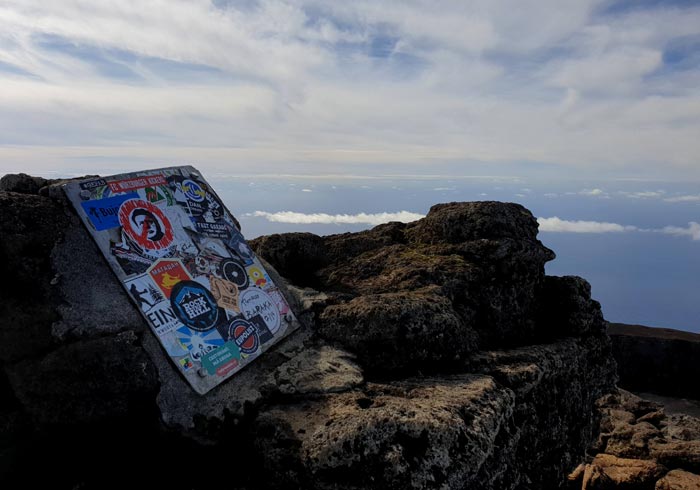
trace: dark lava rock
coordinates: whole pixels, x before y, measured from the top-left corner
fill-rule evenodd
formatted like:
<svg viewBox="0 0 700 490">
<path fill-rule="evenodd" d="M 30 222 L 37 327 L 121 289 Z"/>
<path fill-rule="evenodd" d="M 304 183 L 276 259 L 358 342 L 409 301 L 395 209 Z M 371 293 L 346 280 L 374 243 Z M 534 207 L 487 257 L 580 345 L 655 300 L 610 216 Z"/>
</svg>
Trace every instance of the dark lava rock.
<svg viewBox="0 0 700 490">
<path fill-rule="evenodd" d="M 36 177 L 20 173 L 22 174 L 8 174 L 0 178 L 0 191 L 12 192 L 28 194 L 38 194 L 41 188 L 53 182 L 51 181 L 40 177 Z"/>
<path fill-rule="evenodd" d="M 700 379 L 700 335 L 666 328 L 653 328 L 636 325 L 610 323 L 608 331 L 613 343 L 613 354 L 617 360 L 620 379 L 620 386 L 632 391 L 648 392 L 700 401 L 700 383 L 688 381 Z"/>
<path fill-rule="evenodd" d="M 295 284 L 288 284 L 269 269 L 304 326 L 228 381 L 204 396 L 197 395 L 173 368 L 56 185 L 21 176 L 3 178 L 3 188 L 30 193 L 0 191 L 0 265 L 6 283 L 0 303 L 0 338 L 4 345 L 0 366 L 0 479 L 4 487 L 22 477 L 26 484 L 82 489 L 133 486 L 133 473 L 171 488 L 209 488 L 219 471 L 233 489 L 292 488 L 543 489 L 560 488 L 598 434 L 595 400 L 614 387 L 615 369 L 600 309 L 585 281 L 575 278 L 546 278 L 543 265 L 555 255 L 536 239 L 537 221 L 523 206 L 491 202 L 435 205 L 425 219 L 409 224 L 389 223 L 364 232 L 320 237 L 307 233 L 265 236 L 252 242 L 257 252 Z M 670 462 L 688 441 L 677 440 L 672 447 L 645 446 Z M 665 434 L 657 416 L 650 415 L 636 424 L 648 424 Z M 44 461 L 44 472 L 34 472 L 37 459 Z"/>
<path fill-rule="evenodd" d="M 580 284 L 571 291 L 566 279 L 560 283 L 550 282 L 547 294 L 540 293 L 545 284 L 544 264 L 555 255 L 536 239 L 537 223 L 531 213 L 520 205 L 494 202 L 447 203 L 432 207 L 426 218 L 409 224 L 389 223 L 365 232 L 318 237 L 309 234 L 275 235 L 259 240 L 259 252 L 281 272 L 298 266 L 297 258 L 312 250 L 313 264 L 330 263 L 325 267 L 311 266 L 304 281 L 312 283 L 328 294 L 337 293 L 338 304 L 330 306 L 320 317 L 319 333 L 328 340 L 336 342 L 355 352 L 369 369 L 420 369 L 421 360 L 431 359 L 431 368 L 439 367 L 478 349 L 517 345 L 580 334 L 587 330 L 604 325 L 598 304 L 590 303 L 590 290 Z M 541 301 L 561 303 L 559 316 L 538 325 L 536 318 Z M 582 312 L 571 313 L 582 325 L 570 325 L 569 306 L 583 308 L 591 318 L 579 318 Z M 290 246 L 303 252 L 288 252 L 291 263 L 279 251 Z M 387 349 L 395 355 L 376 355 Z M 326 248 L 326 255 L 320 252 L 322 243 Z"/>
</svg>

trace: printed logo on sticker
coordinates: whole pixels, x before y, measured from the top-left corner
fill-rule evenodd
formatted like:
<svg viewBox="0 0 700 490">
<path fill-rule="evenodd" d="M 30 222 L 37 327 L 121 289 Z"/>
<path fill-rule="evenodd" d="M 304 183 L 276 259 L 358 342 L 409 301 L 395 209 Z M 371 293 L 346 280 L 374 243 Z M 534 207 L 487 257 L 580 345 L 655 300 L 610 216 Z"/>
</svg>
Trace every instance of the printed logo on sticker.
<svg viewBox="0 0 700 490">
<path fill-rule="evenodd" d="M 229 336 L 240 350 L 241 353 L 249 355 L 255 353 L 258 349 L 260 344 L 257 329 L 255 325 L 243 319 L 234 319 L 229 326 Z"/>
<path fill-rule="evenodd" d="M 249 266 L 248 269 L 248 273 L 253 284 L 261 288 L 265 287 L 269 280 L 263 271 L 259 267 L 255 266 Z"/>
<path fill-rule="evenodd" d="M 194 367 L 194 365 L 192 361 L 191 361 L 189 357 L 185 357 L 187 358 L 180 359 L 179 362 L 180 365 L 184 371 L 189 371 L 190 369 Z"/>
<path fill-rule="evenodd" d="M 204 190 L 200 185 L 193 181 L 189 179 L 185 179 L 182 183 L 182 190 L 186 197 L 190 200 L 197 202 L 203 202 L 206 196 L 206 192 Z"/>
<path fill-rule="evenodd" d="M 240 289 L 246 289 L 249 284 L 249 278 L 244 267 L 237 261 L 228 259 L 221 263 L 221 273 L 225 279 L 235 284 Z"/>
<path fill-rule="evenodd" d="M 186 327 L 180 327 L 176 332 L 178 342 L 188 351 L 191 358 L 195 361 L 201 361 L 202 357 L 208 353 L 224 345 L 224 341 L 216 330 L 204 332 L 193 331 Z"/>
<path fill-rule="evenodd" d="M 239 297 L 239 302 L 241 311 L 247 320 L 257 315 L 261 317 L 270 331 L 275 334 L 279 331 L 281 320 L 279 309 L 273 298 L 264 291 L 257 288 L 249 288 L 241 293 Z"/>
<path fill-rule="evenodd" d="M 140 276 L 124 283 L 130 293 L 153 327 L 157 335 L 160 336 L 167 334 L 181 324 L 175 314 L 170 304 L 165 299 L 160 291 L 148 280 L 148 276 Z"/>
<path fill-rule="evenodd" d="M 119 211 L 122 204 L 129 199 L 138 198 L 138 194 L 134 193 L 125 195 L 115 196 L 107 198 L 81 202 L 81 205 L 88 218 L 98 232 L 120 226 L 119 217 Z"/>
<path fill-rule="evenodd" d="M 166 298 L 170 298 L 174 286 L 180 282 L 192 279 L 180 260 L 176 259 L 161 259 L 148 270 L 150 276 L 158 287 L 162 291 Z"/>
<path fill-rule="evenodd" d="M 108 184 L 112 192 L 117 193 L 129 191 L 132 191 L 143 188 L 162 185 L 167 185 L 167 182 L 162 175 L 152 175 L 148 176 L 140 177 L 110 182 Z"/>
<path fill-rule="evenodd" d="M 163 250 L 173 244 L 174 238 L 172 227 L 170 222 L 163 212 L 156 206 L 146 201 L 139 199 L 131 199 L 123 202 L 119 210 L 119 222 L 126 235 L 143 248 L 147 250 Z"/>
<path fill-rule="evenodd" d="M 236 313 L 240 313 L 238 302 L 239 295 L 238 288 L 234 283 L 217 277 L 212 275 L 209 278 L 211 286 L 211 291 L 219 306 L 223 308 L 227 309 Z"/>
<path fill-rule="evenodd" d="M 174 286 L 171 293 L 170 299 L 173 310 L 182 323 L 191 328 L 198 331 L 206 331 L 215 327 L 219 316 L 218 307 L 215 299 L 210 291 L 196 281 L 181 281 Z"/>
<path fill-rule="evenodd" d="M 84 190 L 90 190 L 105 186 L 107 185 L 107 182 L 103 179 L 95 179 L 97 180 L 93 180 L 85 182 L 81 182 L 79 185 L 80 188 Z"/>
</svg>

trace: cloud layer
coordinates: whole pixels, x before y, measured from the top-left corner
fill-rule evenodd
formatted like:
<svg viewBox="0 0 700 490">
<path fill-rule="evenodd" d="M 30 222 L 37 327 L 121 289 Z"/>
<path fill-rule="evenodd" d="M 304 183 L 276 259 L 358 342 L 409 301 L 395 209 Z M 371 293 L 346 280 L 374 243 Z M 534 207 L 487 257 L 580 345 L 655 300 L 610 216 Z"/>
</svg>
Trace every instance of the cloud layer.
<svg viewBox="0 0 700 490">
<path fill-rule="evenodd" d="M 256 211 L 246 216 L 260 217 L 264 218 L 271 222 L 301 224 L 359 224 L 376 225 L 393 221 L 408 222 L 414 221 L 423 218 L 425 215 L 406 211 L 377 213 L 371 214 L 366 213 L 352 214 L 336 214 L 316 213 L 308 214 L 289 211 L 285 211 L 272 213 L 261 211 Z"/>
<path fill-rule="evenodd" d="M 539 231 L 544 232 L 588 233 L 616 233 L 630 231 L 636 231 L 637 227 L 622 225 L 615 223 L 591 221 L 574 221 L 564 220 L 557 217 L 550 218 L 538 218 L 539 227 Z"/>
<path fill-rule="evenodd" d="M 641 228 L 636 226 L 605 222 L 576 220 L 578 221 L 563 220 L 557 217 L 545 218 L 537 218 L 539 226 L 539 231 L 544 232 L 567 233 L 609 233 L 638 232 L 659 233 L 677 236 L 687 236 L 696 241 L 700 240 L 700 224 L 696 222 L 689 222 L 687 227 L 670 226 L 666 226 L 662 228 L 654 229 Z"/>
<path fill-rule="evenodd" d="M 245 215 L 249 217 L 263 218 L 271 222 L 294 224 L 360 224 L 373 226 L 393 221 L 408 222 L 419 220 L 426 215 L 407 211 L 374 213 L 342 214 L 312 213 L 303 213 L 290 211 L 268 212 L 259 210 Z M 679 236 L 687 236 L 694 240 L 700 240 L 700 225 L 696 222 L 689 222 L 687 227 L 668 226 L 657 229 L 648 229 L 630 225 L 624 225 L 616 223 L 580 220 L 565 220 L 555 216 L 547 218 L 543 217 L 537 218 L 540 232 L 569 233 L 585 233 L 589 234 L 606 233 L 641 232 L 648 232 Z"/>
<path fill-rule="evenodd" d="M 289 165 L 299 162 L 388 165 L 431 164 L 438 162 L 538 162 L 610 172 L 698 175 L 696 155 L 700 154 L 700 67 L 696 53 L 700 44 L 700 7 L 684 1 L 668 6 L 660 2 L 611 2 L 604 0 L 449 1 L 437 3 L 424 1 L 254 0 L 245 2 L 196 0 L 151 0 L 114 2 L 105 0 L 5 0 L 0 6 L 0 162 L 6 166 L 91 162 L 112 158 L 121 163 L 146 155 L 166 154 L 223 167 L 260 162 Z"/>
</svg>

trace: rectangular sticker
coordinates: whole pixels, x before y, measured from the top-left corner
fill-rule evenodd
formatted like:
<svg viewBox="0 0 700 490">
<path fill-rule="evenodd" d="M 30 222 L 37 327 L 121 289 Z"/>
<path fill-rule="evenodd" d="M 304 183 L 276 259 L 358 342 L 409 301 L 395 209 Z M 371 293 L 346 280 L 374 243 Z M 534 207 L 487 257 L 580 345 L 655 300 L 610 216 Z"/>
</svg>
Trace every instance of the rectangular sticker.
<svg viewBox="0 0 700 490">
<path fill-rule="evenodd" d="M 125 201 L 140 197 L 135 193 L 130 193 L 101 199 L 85 201 L 80 203 L 83 210 L 86 214 L 88 218 L 97 231 L 102 231 L 120 226 L 118 215 L 120 207 Z"/>
<path fill-rule="evenodd" d="M 153 175 L 149 176 L 139 177 L 115 181 L 111 181 L 108 183 L 110 190 L 114 193 L 118 193 L 137 190 L 138 189 L 163 185 L 167 185 L 165 178 L 161 175 Z"/>
</svg>

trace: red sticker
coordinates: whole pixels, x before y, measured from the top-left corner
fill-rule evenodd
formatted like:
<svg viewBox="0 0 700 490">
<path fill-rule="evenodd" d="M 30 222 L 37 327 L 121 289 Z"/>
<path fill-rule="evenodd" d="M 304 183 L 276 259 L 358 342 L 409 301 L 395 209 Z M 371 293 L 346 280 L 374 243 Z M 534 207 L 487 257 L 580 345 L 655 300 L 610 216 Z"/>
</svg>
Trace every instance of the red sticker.
<svg viewBox="0 0 700 490">
<path fill-rule="evenodd" d="M 167 185 L 166 179 L 161 175 L 153 175 L 149 176 L 139 177 L 121 180 L 107 183 L 110 189 L 113 193 L 118 193 L 137 190 L 138 189 L 163 185 Z"/>
<path fill-rule="evenodd" d="M 235 359 L 231 359 L 231 361 L 230 361 L 224 365 L 217 368 L 216 371 L 217 376 L 221 377 L 225 376 L 239 365 L 238 361 Z"/>
<path fill-rule="evenodd" d="M 152 266 L 148 271 L 149 274 L 155 283 L 168 299 L 170 298 L 172 289 L 179 282 L 192 279 L 180 260 L 176 259 L 161 259 Z"/>
<path fill-rule="evenodd" d="M 172 227 L 169 221 L 162 211 L 156 206 L 146 201 L 139 199 L 133 199 L 123 202 L 119 210 L 119 221 L 125 233 L 140 246 L 147 250 L 161 250 L 170 246 L 174 242 L 174 237 Z"/>
</svg>

